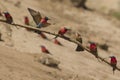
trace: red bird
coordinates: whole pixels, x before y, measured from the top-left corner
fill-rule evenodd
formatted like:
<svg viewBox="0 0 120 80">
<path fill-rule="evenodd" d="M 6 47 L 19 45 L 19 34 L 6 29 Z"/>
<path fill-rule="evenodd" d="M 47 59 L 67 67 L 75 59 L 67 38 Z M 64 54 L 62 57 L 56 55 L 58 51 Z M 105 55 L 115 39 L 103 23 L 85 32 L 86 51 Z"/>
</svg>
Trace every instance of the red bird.
<svg viewBox="0 0 120 80">
<path fill-rule="evenodd" d="M 56 39 L 54 39 L 54 43 L 59 45 L 63 45 Z"/>
<path fill-rule="evenodd" d="M 10 24 L 13 22 L 13 19 L 9 12 L 4 12 L 4 15 L 6 19 L 6 22 Z"/>
<path fill-rule="evenodd" d="M 44 53 L 49 53 L 47 54 L 51 53 L 46 49 L 46 47 L 42 45 L 41 47 L 41 51 Z"/>
<path fill-rule="evenodd" d="M 68 29 L 64 27 L 60 29 L 58 33 L 59 35 L 63 36 L 68 30 Z"/>
<path fill-rule="evenodd" d="M 116 69 L 117 61 L 117 60 L 115 56 L 110 56 L 111 60 L 110 59 L 110 63 L 113 68 L 113 75 L 115 70 Z"/>
<path fill-rule="evenodd" d="M 46 21 L 51 20 L 47 17 L 42 17 L 39 11 L 34 10 L 30 8 L 28 8 L 28 10 L 30 13 L 33 19 L 37 26 L 37 28 L 48 27 L 46 26 L 52 25 Z"/>
<path fill-rule="evenodd" d="M 91 43 L 90 46 L 90 52 L 93 53 L 96 58 L 98 57 L 97 49 L 97 45 L 95 43 Z"/>
<path fill-rule="evenodd" d="M 64 27 L 62 28 L 58 31 L 58 35 L 55 36 L 55 40 L 58 36 L 64 36 L 65 33 L 69 30 L 71 29 L 69 29 Z"/>
<path fill-rule="evenodd" d="M 26 15 L 24 18 L 24 23 L 27 25 L 29 25 L 29 19 Z"/>
<path fill-rule="evenodd" d="M 44 24 L 46 24 L 49 19 L 48 17 L 43 17 L 45 18 L 42 18 L 37 26 L 37 28 L 41 28 Z"/>
</svg>

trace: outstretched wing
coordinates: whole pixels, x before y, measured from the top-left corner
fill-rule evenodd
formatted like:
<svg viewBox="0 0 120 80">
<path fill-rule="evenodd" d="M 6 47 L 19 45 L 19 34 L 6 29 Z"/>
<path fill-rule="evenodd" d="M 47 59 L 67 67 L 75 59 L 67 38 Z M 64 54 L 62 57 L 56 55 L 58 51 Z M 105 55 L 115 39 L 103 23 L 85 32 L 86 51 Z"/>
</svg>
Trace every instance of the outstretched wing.
<svg viewBox="0 0 120 80">
<path fill-rule="evenodd" d="M 36 24 L 37 26 L 42 18 L 41 15 L 39 11 L 36 11 L 30 8 L 28 8 L 28 10 L 30 13 L 33 19 Z"/>
<path fill-rule="evenodd" d="M 49 23 L 46 23 L 42 25 L 44 26 L 42 27 L 46 27 L 52 24 Z"/>
</svg>

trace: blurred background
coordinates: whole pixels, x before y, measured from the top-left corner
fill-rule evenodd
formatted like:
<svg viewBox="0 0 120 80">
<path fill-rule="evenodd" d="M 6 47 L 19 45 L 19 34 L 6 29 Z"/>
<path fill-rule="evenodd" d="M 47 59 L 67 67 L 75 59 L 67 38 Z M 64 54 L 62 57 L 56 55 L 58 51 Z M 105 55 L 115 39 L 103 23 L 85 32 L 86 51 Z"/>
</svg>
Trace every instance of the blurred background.
<svg viewBox="0 0 120 80">
<path fill-rule="evenodd" d="M 85 51 L 81 52 L 76 52 L 75 50 L 77 45 L 63 39 L 59 38 L 57 39 L 64 45 L 62 46 L 55 45 L 53 40 L 54 36 L 48 34 L 44 34 L 48 37 L 49 40 L 42 39 L 39 35 L 31 31 L 27 31 L 25 28 L 21 28 L 17 26 L 18 28 L 15 27 L 9 24 L 4 23 L 0 22 L 0 29 L 1 37 L 4 41 L 0 43 L 0 79 L 3 80 L 120 80 L 120 72 L 116 70 L 115 74 L 113 76 L 112 72 L 112 68 L 108 65 L 101 61 L 100 62 L 92 55 Z M 50 32 L 55 33 L 57 34 L 59 29 L 62 27 L 66 27 L 72 30 L 65 34 L 67 36 L 71 38 L 71 39 L 75 39 L 75 33 L 77 32 L 81 34 L 83 41 L 83 45 L 87 47 L 88 47 L 90 42 L 94 42 L 97 43 L 98 47 L 98 53 L 101 57 L 106 58 L 106 61 L 110 62 L 109 56 L 112 55 L 116 56 L 118 60 L 118 65 L 117 65 L 120 69 L 120 12 L 120 0 L 1 0 L 0 3 L 0 12 L 8 11 L 11 15 L 13 18 L 14 23 L 25 25 L 24 22 L 24 18 L 26 15 L 29 19 L 30 23 L 31 24 L 27 26 L 33 27 L 37 27 L 31 16 L 27 8 L 30 8 L 40 12 L 40 13 L 42 17 L 46 16 L 50 18 L 49 23 L 51 23 L 51 25 L 47 27 L 40 29 Z M 51 57 L 56 59 L 56 60 L 60 61 L 60 63 L 59 68 L 62 70 L 59 70 L 42 65 L 39 61 L 40 58 L 43 54 L 40 49 L 40 45 L 45 45 L 52 54 Z M 6 20 L 4 16 L 0 16 L 1 21 L 2 20 Z M 107 45 L 107 49 L 103 47 Z"/>
</svg>

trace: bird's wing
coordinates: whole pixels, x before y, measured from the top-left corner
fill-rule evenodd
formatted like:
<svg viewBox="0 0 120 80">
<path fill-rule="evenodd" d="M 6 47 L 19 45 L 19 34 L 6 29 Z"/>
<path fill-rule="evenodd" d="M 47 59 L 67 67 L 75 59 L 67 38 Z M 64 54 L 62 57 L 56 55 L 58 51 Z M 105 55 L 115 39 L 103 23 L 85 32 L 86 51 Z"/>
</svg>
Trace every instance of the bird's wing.
<svg viewBox="0 0 120 80">
<path fill-rule="evenodd" d="M 52 24 L 49 23 L 46 23 L 42 25 L 44 26 L 42 27 L 46 27 Z"/>
<path fill-rule="evenodd" d="M 37 25 L 38 25 L 40 21 L 42 18 L 42 17 L 39 11 L 36 11 L 30 8 L 28 8 L 28 10 L 30 13 L 33 19 L 36 24 Z"/>
</svg>

